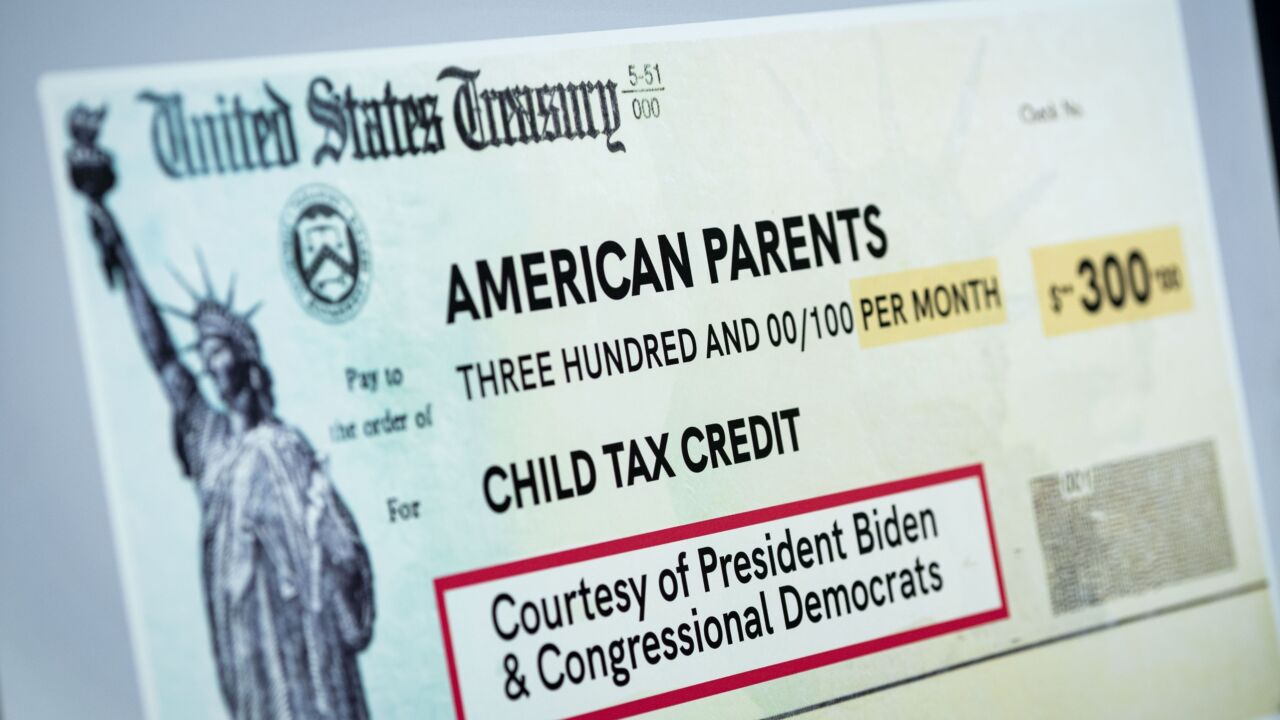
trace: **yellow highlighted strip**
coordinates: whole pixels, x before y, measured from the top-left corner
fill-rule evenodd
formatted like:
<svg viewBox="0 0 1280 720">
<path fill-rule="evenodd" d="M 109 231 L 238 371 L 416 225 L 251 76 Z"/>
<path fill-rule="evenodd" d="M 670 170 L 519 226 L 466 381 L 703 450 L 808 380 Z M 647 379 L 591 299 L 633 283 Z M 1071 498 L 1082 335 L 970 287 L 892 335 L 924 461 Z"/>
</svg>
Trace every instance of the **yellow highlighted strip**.
<svg viewBox="0 0 1280 720">
<path fill-rule="evenodd" d="M 994 258 L 978 260 L 851 280 L 855 317 L 860 347 L 869 348 L 1003 323 L 1006 317 L 998 264 Z"/>
<path fill-rule="evenodd" d="M 1044 332 L 1050 337 L 1190 310 L 1192 305 L 1180 232 L 1177 227 L 1165 227 L 1125 234 L 1034 248 L 1031 254 Z"/>
</svg>

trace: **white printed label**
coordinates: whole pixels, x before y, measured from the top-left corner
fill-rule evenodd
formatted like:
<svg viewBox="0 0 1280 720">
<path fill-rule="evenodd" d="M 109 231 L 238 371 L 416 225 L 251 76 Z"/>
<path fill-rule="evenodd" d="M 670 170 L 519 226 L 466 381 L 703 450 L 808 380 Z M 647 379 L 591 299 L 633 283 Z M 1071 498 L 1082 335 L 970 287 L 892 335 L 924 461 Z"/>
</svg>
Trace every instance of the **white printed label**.
<svg viewBox="0 0 1280 720">
<path fill-rule="evenodd" d="M 756 511 L 441 579 L 437 585 L 446 614 L 446 632 L 459 715 L 545 717 L 585 714 L 621 716 L 682 702 L 1007 617 L 980 467 L 973 467 Z"/>
</svg>

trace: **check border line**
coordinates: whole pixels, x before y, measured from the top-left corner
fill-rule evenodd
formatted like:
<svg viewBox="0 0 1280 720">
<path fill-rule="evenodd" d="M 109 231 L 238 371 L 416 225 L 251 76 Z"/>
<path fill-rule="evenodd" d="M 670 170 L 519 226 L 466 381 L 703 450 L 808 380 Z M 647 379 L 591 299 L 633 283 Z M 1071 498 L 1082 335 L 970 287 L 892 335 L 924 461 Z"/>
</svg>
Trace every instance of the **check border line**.
<svg viewBox="0 0 1280 720">
<path fill-rule="evenodd" d="M 764 720 L 778 720 L 789 718 L 857 699 L 870 695 L 1012 655 L 1166 615 L 1265 590 L 1268 586 L 1268 580 L 1264 578 L 1236 587 L 1110 621 L 1101 623 L 974 658 L 837 697 L 770 716 L 765 716 Z"/>
</svg>

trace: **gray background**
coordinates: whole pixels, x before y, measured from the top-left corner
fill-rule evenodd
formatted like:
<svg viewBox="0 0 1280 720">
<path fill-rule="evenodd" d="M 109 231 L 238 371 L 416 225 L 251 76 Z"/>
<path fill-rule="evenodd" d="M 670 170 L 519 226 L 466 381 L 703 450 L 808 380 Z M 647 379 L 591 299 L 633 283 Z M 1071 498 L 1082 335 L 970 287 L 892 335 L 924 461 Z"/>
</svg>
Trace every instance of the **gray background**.
<svg viewBox="0 0 1280 720">
<path fill-rule="evenodd" d="M 743 17 L 879 3 L 759 0 L 694 4 L 669 0 L 617 4 L 572 0 L 551 5 L 503 0 L 435 6 L 403 0 L 382 3 L 327 0 L 235 0 L 199 3 L 147 0 L 102 3 L 68 0 L 23 4 L 0 0 L 0 345 L 0 689 L 0 715 L 9 718 L 131 718 L 140 714 L 96 453 L 35 94 L 36 76 L 47 70 L 376 47 L 606 29 Z M 1277 234 L 1273 177 L 1250 6 L 1248 0 L 1183 0 L 1184 18 L 1247 401 L 1270 527 L 1280 528 L 1280 333 L 1274 329 L 1280 314 L 1280 238 Z M 1280 537 L 1272 533 L 1272 556 L 1280 556 Z"/>
</svg>

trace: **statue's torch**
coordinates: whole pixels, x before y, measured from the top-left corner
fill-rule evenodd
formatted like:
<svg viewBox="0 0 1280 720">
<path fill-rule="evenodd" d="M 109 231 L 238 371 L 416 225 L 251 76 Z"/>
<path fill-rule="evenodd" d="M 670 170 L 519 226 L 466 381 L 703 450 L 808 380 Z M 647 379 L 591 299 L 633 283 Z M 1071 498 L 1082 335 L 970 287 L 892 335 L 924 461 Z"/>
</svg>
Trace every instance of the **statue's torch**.
<svg viewBox="0 0 1280 720">
<path fill-rule="evenodd" d="M 111 216 L 104 206 L 104 196 L 115 185 L 115 176 L 111 156 L 96 145 L 97 136 L 106 112 L 105 107 L 93 110 L 83 105 L 77 105 L 69 115 L 68 122 L 73 144 L 67 154 L 71 180 L 76 189 L 90 201 L 90 215 L 94 236 L 101 252 L 103 267 L 109 286 L 114 288 L 117 274 L 121 270 L 118 250 L 121 240 Z"/>
</svg>

